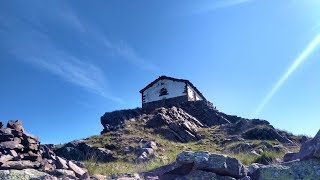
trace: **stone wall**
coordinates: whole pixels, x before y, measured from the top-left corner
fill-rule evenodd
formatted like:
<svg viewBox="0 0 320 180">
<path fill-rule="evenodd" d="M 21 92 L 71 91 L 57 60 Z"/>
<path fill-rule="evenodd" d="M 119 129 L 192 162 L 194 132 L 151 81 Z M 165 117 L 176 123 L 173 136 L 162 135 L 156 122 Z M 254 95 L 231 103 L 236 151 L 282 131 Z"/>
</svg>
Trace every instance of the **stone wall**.
<svg viewBox="0 0 320 180">
<path fill-rule="evenodd" d="M 189 101 L 188 100 L 188 96 L 186 95 L 182 95 L 184 96 L 173 97 L 175 98 L 165 99 L 161 100 L 147 103 L 143 103 L 142 106 L 143 109 L 153 109 L 161 107 L 165 107 L 179 104 L 185 102 Z"/>
</svg>

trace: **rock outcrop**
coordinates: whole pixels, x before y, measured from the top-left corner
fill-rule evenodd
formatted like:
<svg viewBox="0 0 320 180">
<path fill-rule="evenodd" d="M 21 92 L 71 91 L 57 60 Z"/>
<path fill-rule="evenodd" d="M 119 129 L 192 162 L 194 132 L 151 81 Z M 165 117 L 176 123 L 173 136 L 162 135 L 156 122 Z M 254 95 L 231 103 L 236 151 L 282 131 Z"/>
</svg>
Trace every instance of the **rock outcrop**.
<svg viewBox="0 0 320 180">
<path fill-rule="evenodd" d="M 87 173 L 85 169 L 79 167 L 72 162 L 60 157 L 55 155 L 55 154 L 51 149 L 44 145 L 40 145 L 40 143 L 37 137 L 33 135 L 27 133 L 22 126 L 22 121 L 19 120 L 15 121 L 9 121 L 6 127 L 1 126 L 0 131 L 0 179 L 56 179 L 56 177 L 75 179 L 83 177 Z"/>
<path fill-rule="evenodd" d="M 123 128 L 126 121 L 136 121 L 145 122 L 147 128 L 153 128 L 158 133 L 168 139 L 183 142 L 187 142 L 200 140 L 201 138 L 198 132 L 198 128 L 205 128 L 217 125 L 221 125 L 220 130 L 230 135 L 236 135 L 240 138 L 266 140 L 277 140 L 283 143 L 294 144 L 291 140 L 287 138 L 285 132 L 280 132 L 270 125 L 268 121 L 256 119 L 247 119 L 236 116 L 228 115 L 221 112 L 211 106 L 205 101 L 194 101 L 192 102 L 187 102 L 179 104 L 175 106 L 163 107 L 151 110 L 148 110 L 139 108 L 105 113 L 101 118 L 101 123 L 104 128 L 101 134 L 117 130 Z"/>
<path fill-rule="evenodd" d="M 308 159 L 310 160 L 300 161 L 294 161 L 278 164 L 269 165 L 265 166 L 261 166 L 257 169 L 256 169 L 250 177 L 254 180 L 265 180 L 282 179 L 299 180 L 308 179 L 313 180 L 320 179 L 320 160 L 318 159 Z"/>
<path fill-rule="evenodd" d="M 152 128 L 157 129 L 160 131 L 161 127 L 166 126 L 170 130 L 166 133 L 171 133 L 178 141 L 183 142 L 195 141 L 200 139 L 200 137 L 197 132 L 199 127 L 204 127 L 204 125 L 199 121 L 195 118 L 187 113 L 183 110 L 180 108 L 173 107 L 169 108 L 160 108 L 154 111 L 155 115 L 155 116 L 147 121 L 147 126 Z"/>
<path fill-rule="evenodd" d="M 284 161 L 288 161 L 297 160 L 297 159 L 302 160 L 316 158 L 320 159 L 320 129 L 313 139 L 307 141 L 303 144 L 302 145 L 299 152 L 297 153 L 289 153 L 284 156 Z"/>
<path fill-rule="evenodd" d="M 140 147 L 138 151 L 138 156 L 136 160 L 137 163 L 145 162 L 155 157 L 154 153 L 158 148 L 156 142 L 148 140 L 146 140 L 142 139 L 140 142 Z"/>
<path fill-rule="evenodd" d="M 104 148 L 100 148 L 94 147 L 86 143 L 85 141 L 81 140 L 75 140 L 77 141 L 73 141 L 66 144 L 60 148 L 55 149 L 54 151 L 57 155 L 65 158 L 69 160 L 73 160 L 80 161 L 93 159 L 100 162 L 107 162 L 111 161 L 115 159 L 112 154 L 110 150 Z"/>
<path fill-rule="evenodd" d="M 290 157 L 295 157 L 288 162 L 282 162 L 266 165 L 255 163 L 245 167 L 240 161 L 235 158 L 230 157 L 226 155 L 212 153 L 201 151 L 193 152 L 189 151 L 185 151 L 177 155 L 176 161 L 172 163 L 147 172 L 141 173 L 140 176 L 146 179 L 209 179 L 218 180 L 222 179 L 229 180 L 271 180 L 275 179 L 292 180 L 307 180 L 320 179 L 320 159 L 319 155 L 320 129 L 316 136 L 312 139 L 303 144 L 299 152 L 294 154 L 295 156 L 290 155 Z M 253 146 L 251 145 L 243 145 L 241 147 L 249 149 Z M 267 146 L 273 147 L 269 144 L 263 143 Z M 301 159 L 297 159 L 298 156 Z"/>
<path fill-rule="evenodd" d="M 210 153 L 201 151 L 195 152 L 186 151 L 177 155 L 176 161 L 174 163 L 164 166 L 143 174 L 146 178 L 173 179 L 227 179 L 237 179 L 242 178 L 247 176 L 247 170 L 243 164 L 238 160 L 234 158 L 230 157 L 226 155 Z"/>
<path fill-rule="evenodd" d="M 109 112 L 105 113 L 101 118 L 101 123 L 105 129 L 101 133 L 112 131 L 123 127 L 124 122 L 132 119 L 139 120 L 143 119 L 148 121 L 154 118 L 154 116 L 170 116 L 171 119 L 182 119 L 186 118 L 187 122 L 189 118 L 193 122 L 197 121 L 196 124 L 203 126 L 208 126 L 224 124 L 228 124 L 237 120 L 236 116 L 230 116 L 220 112 L 211 106 L 205 101 L 195 101 L 191 102 L 187 102 L 179 104 L 175 106 L 164 107 L 155 109 L 150 111 L 145 109 L 138 108 L 134 109 L 124 110 Z M 230 117 L 230 120 L 226 119 Z M 167 119 L 166 117 L 162 119 Z"/>
</svg>

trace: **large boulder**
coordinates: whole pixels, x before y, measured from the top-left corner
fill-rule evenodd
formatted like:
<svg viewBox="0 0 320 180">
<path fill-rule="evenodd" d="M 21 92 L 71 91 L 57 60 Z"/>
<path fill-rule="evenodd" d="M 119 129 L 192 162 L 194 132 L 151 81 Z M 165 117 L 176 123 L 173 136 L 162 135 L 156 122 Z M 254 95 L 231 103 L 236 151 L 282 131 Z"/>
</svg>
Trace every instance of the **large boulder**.
<svg viewBox="0 0 320 180">
<path fill-rule="evenodd" d="M 63 157 L 69 160 L 73 160 L 80 161 L 85 160 L 85 156 L 83 152 L 80 150 L 74 147 L 73 147 L 64 146 L 60 148 L 56 150 L 55 149 L 55 153 L 59 156 Z"/>
<path fill-rule="evenodd" d="M 227 176 L 220 176 L 212 172 L 205 171 L 199 170 L 195 170 L 184 176 L 175 178 L 177 180 L 235 180 L 237 179 Z"/>
<path fill-rule="evenodd" d="M 299 152 L 297 153 L 287 153 L 284 157 L 284 161 L 290 161 L 298 159 L 303 160 L 307 159 L 316 158 L 320 159 L 320 129 L 313 139 L 307 141 L 303 144 L 302 145 Z"/>
<path fill-rule="evenodd" d="M 7 125 L 7 128 L 10 128 L 20 132 L 24 132 L 24 129 L 22 125 L 22 121 L 20 120 L 10 120 Z"/>
<path fill-rule="evenodd" d="M 216 174 L 224 176 L 230 176 L 235 178 L 239 178 L 243 177 L 247 175 L 246 169 L 242 163 L 238 160 L 235 158 L 230 157 L 226 155 L 209 153 L 207 152 L 190 152 L 186 151 L 179 154 L 178 155 L 176 160 L 178 164 L 194 164 L 194 168 L 200 170 L 204 170 L 216 173 Z"/>
<path fill-rule="evenodd" d="M 15 141 L 9 141 L 5 142 L 1 142 L 0 145 L 0 150 L 9 150 L 13 149 L 18 150 L 23 150 L 24 146 L 23 145 L 18 143 Z"/>
<path fill-rule="evenodd" d="M 255 127 L 250 129 L 243 133 L 242 136 L 246 139 L 251 139 L 268 140 L 277 140 L 280 142 L 284 143 L 293 144 L 293 142 L 287 138 L 288 137 L 283 136 L 277 132 L 277 130 L 272 127 L 268 126 L 257 126 Z"/>
<path fill-rule="evenodd" d="M 63 157 L 69 160 L 74 160 L 81 161 L 85 160 L 94 159 L 101 162 L 108 162 L 114 160 L 114 158 L 111 151 L 107 149 L 103 148 L 94 147 L 81 140 L 77 140 L 69 143 L 55 150 L 55 153 L 59 156 Z"/>
<path fill-rule="evenodd" d="M 15 169 L 20 170 L 24 169 L 33 168 L 38 169 L 40 166 L 40 162 L 36 162 L 35 160 L 35 162 L 27 160 L 22 160 L 20 161 L 8 161 L 2 164 L 0 167 L 1 171 L 3 169 Z"/>
<path fill-rule="evenodd" d="M 111 131 L 115 130 L 122 127 L 123 123 L 127 120 L 134 118 L 136 118 L 143 113 L 141 108 L 137 108 L 135 109 L 123 110 L 110 112 L 106 112 L 101 118 L 101 124 L 102 124 L 104 128 L 101 134 Z"/>
<path fill-rule="evenodd" d="M 155 151 L 158 149 L 157 144 L 156 142 L 149 140 L 141 139 L 139 145 L 140 143 L 140 147 L 137 151 L 138 157 L 137 155 L 136 162 L 138 163 L 145 162 L 155 157 Z"/>
<path fill-rule="evenodd" d="M 234 158 L 225 155 L 217 154 L 201 151 L 193 152 L 189 151 L 185 151 L 179 154 L 178 154 L 175 162 L 169 164 L 141 174 L 146 179 L 207 179 L 211 179 L 233 180 L 243 178 L 247 178 L 247 170 L 243 164 L 238 160 Z"/>
<path fill-rule="evenodd" d="M 156 109 L 156 110 L 152 112 L 155 114 L 152 118 L 147 121 L 147 125 L 148 127 L 152 127 L 155 131 L 160 133 L 161 134 L 165 137 L 175 137 L 175 139 L 171 139 L 169 140 L 174 140 L 182 142 L 186 142 L 195 141 L 201 139 L 201 138 L 198 133 L 198 128 L 203 127 L 205 126 L 199 121 L 195 118 L 184 111 L 183 109 L 175 107 L 170 107 L 172 108 L 162 108 Z M 172 135 L 167 135 L 170 134 Z"/>
<path fill-rule="evenodd" d="M 28 169 L 18 170 L 13 169 L 9 170 L 0 170 L 0 179 L 3 180 L 22 180 L 39 179 L 48 179 L 51 177 L 52 180 L 52 178 L 49 174 L 35 169 Z"/>
<path fill-rule="evenodd" d="M 185 111 L 185 112 L 194 117 L 198 120 L 204 125 L 209 126 L 225 124 L 229 124 L 233 122 L 234 120 L 239 118 L 234 118 L 230 116 L 230 117 L 225 114 L 220 112 L 216 109 L 207 101 L 195 101 L 193 102 L 189 102 L 181 103 L 181 104 L 177 106 L 179 107 Z"/>
<path fill-rule="evenodd" d="M 254 180 L 272 180 L 276 179 L 291 180 L 297 180 L 308 179 L 313 180 L 320 179 L 320 160 L 318 159 L 308 159 L 310 160 L 300 161 L 293 161 L 285 163 L 280 164 L 276 164 L 264 166 L 260 166 L 257 170 L 256 169 L 250 177 Z"/>
</svg>

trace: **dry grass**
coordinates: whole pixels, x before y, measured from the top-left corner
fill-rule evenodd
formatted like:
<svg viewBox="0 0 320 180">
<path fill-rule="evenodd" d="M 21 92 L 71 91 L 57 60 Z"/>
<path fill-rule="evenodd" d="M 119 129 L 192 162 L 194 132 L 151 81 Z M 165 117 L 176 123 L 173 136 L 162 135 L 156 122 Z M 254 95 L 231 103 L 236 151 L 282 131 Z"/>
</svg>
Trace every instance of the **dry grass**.
<svg viewBox="0 0 320 180">
<path fill-rule="evenodd" d="M 105 163 L 99 163 L 94 160 L 90 160 L 85 162 L 86 167 L 91 174 L 101 174 L 108 175 L 120 173 L 132 173 L 146 171 L 165 165 L 174 161 L 177 155 L 178 154 L 183 151 L 206 151 L 216 153 L 226 154 L 223 150 L 227 147 L 235 146 L 240 143 L 246 143 L 259 144 L 261 140 L 250 140 L 226 144 L 222 145 L 221 142 L 225 140 L 225 135 L 221 132 L 218 131 L 218 126 L 210 128 L 206 128 L 200 129 L 199 134 L 205 138 L 197 142 L 182 143 L 169 140 L 154 132 L 153 128 L 144 128 L 145 126 L 144 122 L 132 121 L 126 121 L 125 128 L 116 132 L 110 132 L 102 136 L 93 136 L 86 139 L 87 143 L 97 147 L 105 147 L 109 145 L 115 146 L 115 150 L 112 150 L 114 156 L 117 160 L 113 162 Z M 155 153 L 155 158 L 145 163 L 138 164 L 134 162 L 137 155 L 135 151 L 128 153 L 123 151 L 124 148 L 129 146 L 134 149 L 138 149 L 140 139 L 146 139 L 155 141 L 159 144 L 158 149 Z M 264 160 L 268 160 L 283 157 L 284 152 L 277 152 L 273 151 L 271 152 L 265 152 L 259 157 L 255 155 L 247 153 L 241 153 L 237 154 L 229 153 L 228 155 L 239 159 L 243 164 L 248 165 L 254 162 L 261 162 Z M 274 141 L 267 141 L 271 144 L 277 143 Z M 290 151 L 296 151 L 293 147 Z"/>
</svg>

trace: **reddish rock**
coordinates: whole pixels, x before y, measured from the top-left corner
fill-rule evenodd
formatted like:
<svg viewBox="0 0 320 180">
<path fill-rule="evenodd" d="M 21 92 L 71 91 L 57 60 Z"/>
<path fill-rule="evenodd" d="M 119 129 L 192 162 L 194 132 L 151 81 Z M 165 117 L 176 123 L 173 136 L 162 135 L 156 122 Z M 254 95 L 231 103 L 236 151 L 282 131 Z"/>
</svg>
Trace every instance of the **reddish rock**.
<svg viewBox="0 0 320 180">
<path fill-rule="evenodd" d="M 15 141 L 15 142 L 20 144 L 21 142 L 21 138 L 17 137 L 14 137 L 13 141 Z"/>
<path fill-rule="evenodd" d="M 74 171 L 77 177 L 80 177 L 86 173 L 86 171 L 85 171 L 81 168 L 79 167 L 71 161 L 68 161 L 68 165 L 70 170 Z"/>
<path fill-rule="evenodd" d="M 5 162 L 9 161 L 13 159 L 13 156 L 9 155 L 1 155 L 0 158 L 0 165 L 5 163 Z"/>
<path fill-rule="evenodd" d="M 58 156 L 56 156 L 56 167 L 59 169 L 68 169 L 67 161 L 62 158 Z"/>
<path fill-rule="evenodd" d="M 16 169 L 18 170 L 30 168 L 37 169 L 40 167 L 40 163 L 38 162 L 34 162 L 26 160 L 22 160 L 20 161 L 8 161 L 3 164 L 0 166 L 0 170 L 7 169 Z"/>
<path fill-rule="evenodd" d="M 10 150 L 13 149 L 17 150 L 21 150 L 25 147 L 24 146 L 14 141 L 9 141 L 5 142 L 1 142 L 0 145 L 0 149 L 6 149 Z"/>
<path fill-rule="evenodd" d="M 41 164 L 40 168 L 45 171 L 52 171 L 56 169 L 56 166 L 52 163 L 52 159 L 51 161 L 47 159 L 43 159 L 40 163 Z"/>
<path fill-rule="evenodd" d="M 27 153 L 22 154 L 24 155 L 23 160 L 40 161 L 41 161 L 42 157 L 41 158 L 41 154 L 35 153 L 31 151 L 30 151 Z"/>
<path fill-rule="evenodd" d="M 22 126 L 22 121 L 21 120 L 17 120 L 13 121 L 15 120 L 10 120 L 7 125 L 7 129 L 8 128 L 14 129 L 20 132 L 24 132 L 24 130 Z"/>
</svg>

